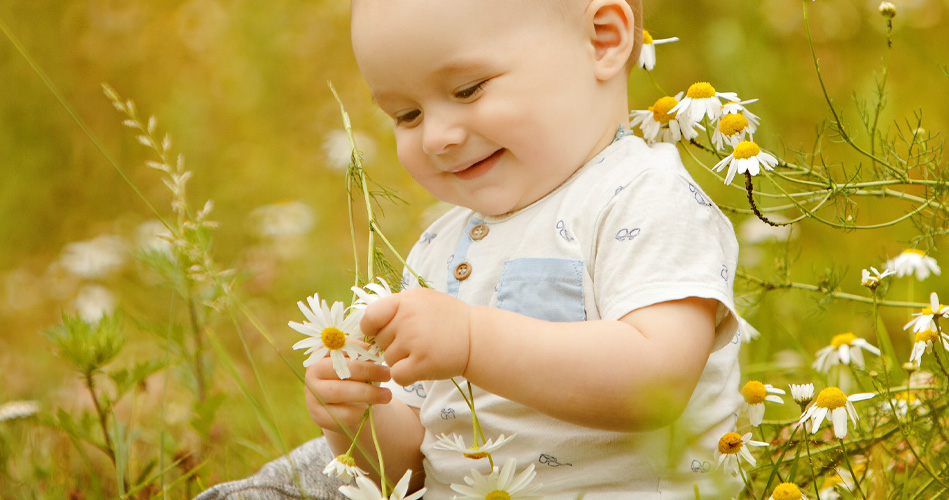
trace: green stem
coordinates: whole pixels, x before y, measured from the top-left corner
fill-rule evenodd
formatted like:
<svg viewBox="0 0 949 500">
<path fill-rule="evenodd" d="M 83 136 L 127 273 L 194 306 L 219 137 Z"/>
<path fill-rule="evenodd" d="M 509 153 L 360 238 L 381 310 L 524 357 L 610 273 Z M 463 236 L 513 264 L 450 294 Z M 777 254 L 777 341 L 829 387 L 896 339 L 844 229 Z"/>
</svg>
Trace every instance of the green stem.
<svg viewBox="0 0 949 500">
<path fill-rule="evenodd" d="M 849 456 L 846 449 L 844 445 L 844 438 L 839 439 L 839 444 L 845 461 L 850 472 L 854 482 L 854 486 L 857 490 L 863 500 L 867 500 L 866 496 L 863 492 L 860 486 L 860 482 L 856 473 L 850 461 Z"/>
</svg>

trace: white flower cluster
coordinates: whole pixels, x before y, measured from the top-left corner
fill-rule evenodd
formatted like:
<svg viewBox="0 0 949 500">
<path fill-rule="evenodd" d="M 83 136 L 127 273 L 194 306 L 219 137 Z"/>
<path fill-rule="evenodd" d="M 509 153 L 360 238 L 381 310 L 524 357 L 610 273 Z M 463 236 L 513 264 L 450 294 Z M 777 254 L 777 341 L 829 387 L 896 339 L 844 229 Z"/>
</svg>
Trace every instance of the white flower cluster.
<svg viewBox="0 0 949 500">
<path fill-rule="evenodd" d="M 706 130 L 706 126 L 713 127 L 712 142 L 717 150 L 722 150 L 727 146 L 732 148 L 732 152 L 715 165 L 714 170 L 719 171 L 728 166 L 725 183 L 730 184 L 736 174 L 747 172 L 752 175 L 757 175 L 761 169 L 771 170 L 778 162 L 774 156 L 761 150 L 752 138 L 760 122 L 760 118 L 746 109 L 746 105 L 753 103 L 758 99 L 742 101 L 735 92 L 719 92 L 708 82 L 698 82 L 691 85 L 687 91 L 671 96 L 662 97 L 646 110 L 635 110 L 630 113 L 630 127 L 639 126 L 646 141 L 650 143 L 662 142 L 677 143 L 684 139 L 691 141 L 698 137 L 700 130 Z"/>
</svg>

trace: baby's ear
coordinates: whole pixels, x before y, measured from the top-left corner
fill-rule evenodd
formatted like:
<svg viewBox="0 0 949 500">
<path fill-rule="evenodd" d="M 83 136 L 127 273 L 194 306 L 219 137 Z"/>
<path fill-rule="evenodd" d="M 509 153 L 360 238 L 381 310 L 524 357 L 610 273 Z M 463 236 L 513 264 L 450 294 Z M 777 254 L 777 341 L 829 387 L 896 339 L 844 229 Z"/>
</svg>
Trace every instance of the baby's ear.
<svg viewBox="0 0 949 500">
<path fill-rule="evenodd" d="M 592 31 L 590 35 L 596 61 L 595 66 L 595 75 L 597 79 L 603 81 L 608 80 L 620 72 L 625 72 L 628 68 L 627 64 L 634 52 L 638 52 L 641 47 L 641 27 L 640 12 L 634 13 L 627 0 L 592 0 L 588 5 L 586 12 L 586 19 L 592 22 Z M 636 5 L 641 5 L 637 0 Z"/>
</svg>

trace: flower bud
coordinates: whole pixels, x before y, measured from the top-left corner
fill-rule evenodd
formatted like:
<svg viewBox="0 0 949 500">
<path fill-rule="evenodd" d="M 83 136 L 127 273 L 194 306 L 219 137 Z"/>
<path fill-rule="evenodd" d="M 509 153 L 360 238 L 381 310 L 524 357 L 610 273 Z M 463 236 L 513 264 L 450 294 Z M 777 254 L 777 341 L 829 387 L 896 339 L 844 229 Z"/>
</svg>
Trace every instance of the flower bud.
<svg viewBox="0 0 949 500">
<path fill-rule="evenodd" d="M 880 4 L 878 9 L 881 15 L 887 19 L 891 19 L 895 17 L 897 13 L 896 6 L 890 2 L 884 1 L 880 3 Z"/>
</svg>

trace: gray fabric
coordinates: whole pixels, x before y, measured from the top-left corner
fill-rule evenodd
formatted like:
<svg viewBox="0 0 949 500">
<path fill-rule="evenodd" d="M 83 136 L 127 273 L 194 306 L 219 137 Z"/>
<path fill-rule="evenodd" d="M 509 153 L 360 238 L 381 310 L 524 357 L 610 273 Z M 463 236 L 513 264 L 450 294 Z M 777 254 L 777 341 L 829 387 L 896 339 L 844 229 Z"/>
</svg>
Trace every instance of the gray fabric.
<svg viewBox="0 0 949 500">
<path fill-rule="evenodd" d="M 330 478 L 322 473 L 323 469 L 334 457 L 325 439 L 321 437 L 307 442 L 293 450 L 289 454 L 266 464 L 255 474 L 247 478 L 220 484 L 211 488 L 197 496 L 194 500 L 346 500 L 337 489 L 344 484 L 336 478 Z"/>
</svg>

